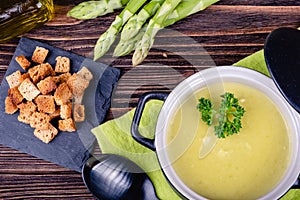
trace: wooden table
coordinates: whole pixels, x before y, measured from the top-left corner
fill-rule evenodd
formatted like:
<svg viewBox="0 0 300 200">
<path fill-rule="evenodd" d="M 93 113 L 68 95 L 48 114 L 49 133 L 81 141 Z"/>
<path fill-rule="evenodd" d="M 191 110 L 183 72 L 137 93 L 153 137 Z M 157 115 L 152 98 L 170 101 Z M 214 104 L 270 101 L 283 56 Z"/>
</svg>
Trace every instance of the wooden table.
<svg viewBox="0 0 300 200">
<path fill-rule="evenodd" d="M 112 51 L 99 61 L 112 65 L 121 70 L 122 75 L 118 85 L 113 95 L 112 105 L 106 118 L 108 120 L 118 117 L 134 107 L 140 95 L 148 91 L 170 91 L 181 81 L 185 78 L 200 70 L 211 66 L 213 60 L 216 65 L 229 65 L 263 48 L 264 42 L 269 32 L 279 27 L 300 27 L 300 0 L 222 0 L 206 10 L 181 21 L 168 28 L 172 31 L 171 35 L 167 32 L 163 31 L 158 34 L 156 42 L 142 66 L 135 68 L 131 68 L 131 56 L 112 59 Z M 89 199 L 93 198 L 84 185 L 80 174 L 4 146 L 0 145 L 0 199 L 25 199 L 30 198 L 45 199 L 49 198 L 68 199 Z M 71 0 L 56 2 L 56 16 L 54 20 L 41 27 L 31 31 L 24 36 L 37 39 L 87 57 L 91 57 L 93 48 L 99 35 L 107 29 L 119 11 L 101 18 L 87 21 L 76 20 L 66 17 L 66 12 L 75 5 Z M 0 45 L 0 82 L 1 82 L 20 38 L 16 38 L 5 44 Z M 189 36 L 196 44 L 177 44 L 172 42 L 181 37 L 180 33 Z M 209 56 L 198 52 L 199 47 L 203 47 Z"/>
</svg>

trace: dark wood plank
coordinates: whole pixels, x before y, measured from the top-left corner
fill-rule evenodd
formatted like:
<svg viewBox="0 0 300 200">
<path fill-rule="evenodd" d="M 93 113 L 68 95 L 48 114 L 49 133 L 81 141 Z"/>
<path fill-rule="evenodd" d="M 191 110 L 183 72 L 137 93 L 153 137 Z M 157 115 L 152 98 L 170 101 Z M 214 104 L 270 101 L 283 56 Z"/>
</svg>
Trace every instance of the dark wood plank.
<svg viewBox="0 0 300 200">
<path fill-rule="evenodd" d="M 107 116 L 106 121 L 118 117 L 135 107 L 140 95 L 149 91 L 170 91 L 182 80 L 200 70 L 211 67 L 211 60 L 217 65 L 229 65 L 263 48 L 264 41 L 270 31 L 279 27 L 286 26 L 295 28 L 299 26 L 300 18 L 300 0 L 222 0 L 204 11 L 193 15 L 169 27 L 173 32 L 159 31 L 153 48 L 150 52 L 142 67 L 131 68 L 131 55 L 119 58 L 111 58 L 111 51 L 99 61 L 112 65 L 121 70 L 122 76 L 113 95 L 112 106 Z M 92 195 L 88 192 L 83 183 L 80 174 L 4 146 L 0 144 L 0 199 L 47 199 L 51 198 L 62 199 L 93 199 Z M 120 11 L 100 18 L 86 21 L 76 20 L 66 16 L 66 12 L 82 0 L 56 0 L 56 16 L 54 20 L 25 34 L 24 36 L 41 40 L 57 47 L 65 49 L 87 57 L 92 57 L 93 48 L 99 35 L 104 32 Z M 0 82 L 3 81 L 4 74 L 20 39 L 16 38 L 5 44 L 0 44 Z M 174 43 L 181 40 L 181 33 L 191 38 L 196 44 Z M 101 149 L 97 148 L 96 154 L 101 153 Z M 202 47 L 205 51 L 198 51 Z"/>
</svg>

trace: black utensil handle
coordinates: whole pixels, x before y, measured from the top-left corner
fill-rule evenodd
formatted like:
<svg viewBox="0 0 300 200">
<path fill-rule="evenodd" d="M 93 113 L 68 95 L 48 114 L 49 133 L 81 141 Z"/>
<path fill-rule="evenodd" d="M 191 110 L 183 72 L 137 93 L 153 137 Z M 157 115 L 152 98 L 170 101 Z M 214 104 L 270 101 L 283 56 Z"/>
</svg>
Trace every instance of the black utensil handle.
<svg viewBox="0 0 300 200">
<path fill-rule="evenodd" d="M 294 189 L 300 189 L 300 174 L 297 180 L 291 188 Z"/>
<path fill-rule="evenodd" d="M 157 149 L 155 148 L 154 139 L 151 139 L 143 137 L 140 133 L 138 129 L 139 125 L 142 115 L 145 105 L 148 101 L 152 99 L 156 99 L 165 101 L 169 94 L 169 93 L 160 92 L 158 93 L 147 93 L 143 94 L 140 98 L 137 106 L 134 115 L 131 126 L 131 133 L 134 139 L 138 142 L 150 149 L 153 150 Z"/>
</svg>

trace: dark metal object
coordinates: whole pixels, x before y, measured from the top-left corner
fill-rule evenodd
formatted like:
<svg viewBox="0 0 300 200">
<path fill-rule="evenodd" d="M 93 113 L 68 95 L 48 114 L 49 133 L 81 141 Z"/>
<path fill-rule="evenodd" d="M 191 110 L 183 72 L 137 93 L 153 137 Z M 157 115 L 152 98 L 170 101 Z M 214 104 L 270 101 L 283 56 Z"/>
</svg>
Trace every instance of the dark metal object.
<svg viewBox="0 0 300 200">
<path fill-rule="evenodd" d="M 264 53 L 267 66 L 272 77 L 276 85 L 282 94 L 293 108 L 300 113 L 300 55 L 300 33 L 297 29 L 289 28 L 280 28 L 273 31 L 269 34 L 265 43 L 264 49 Z"/>
<path fill-rule="evenodd" d="M 82 170 L 82 176 L 85 183 L 87 187 L 93 195 L 99 199 L 104 200 L 130 200 L 134 199 L 139 200 L 158 200 L 158 196 L 157 198 L 154 187 L 150 179 L 140 167 L 130 160 L 124 157 L 112 154 L 103 154 L 96 158 L 92 157 L 87 161 Z"/>
</svg>

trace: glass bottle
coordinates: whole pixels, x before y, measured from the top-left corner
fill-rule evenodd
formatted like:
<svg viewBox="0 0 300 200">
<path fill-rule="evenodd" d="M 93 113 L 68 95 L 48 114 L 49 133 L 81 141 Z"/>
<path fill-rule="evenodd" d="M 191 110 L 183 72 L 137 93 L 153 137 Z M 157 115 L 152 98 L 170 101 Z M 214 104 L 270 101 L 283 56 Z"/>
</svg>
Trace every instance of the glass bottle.
<svg viewBox="0 0 300 200">
<path fill-rule="evenodd" d="M 45 23 L 50 20 L 54 17 L 54 9 L 53 0 L 0 0 L 0 43 L 3 43 L 34 28 Z"/>
</svg>

